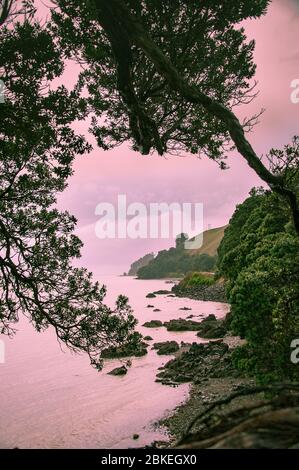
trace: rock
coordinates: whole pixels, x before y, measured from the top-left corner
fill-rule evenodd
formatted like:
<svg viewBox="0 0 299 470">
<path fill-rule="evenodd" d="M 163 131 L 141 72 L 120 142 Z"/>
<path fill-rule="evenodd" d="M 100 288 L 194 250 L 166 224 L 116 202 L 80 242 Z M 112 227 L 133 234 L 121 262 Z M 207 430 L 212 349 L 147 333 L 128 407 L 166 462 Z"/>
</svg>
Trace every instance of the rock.
<svg viewBox="0 0 299 470">
<path fill-rule="evenodd" d="M 192 310 L 192 308 L 184 307 L 180 308 L 179 309 L 179 310 L 188 311 Z"/>
<path fill-rule="evenodd" d="M 156 312 L 160 312 L 161 310 L 157 308 L 152 311 Z"/>
<path fill-rule="evenodd" d="M 172 291 L 176 296 L 181 297 L 185 297 L 197 300 L 211 301 L 218 302 L 226 302 L 225 284 L 221 283 L 216 283 L 212 285 L 208 286 L 201 285 L 197 286 L 193 286 L 183 287 L 180 283 L 172 286 Z"/>
<path fill-rule="evenodd" d="M 127 368 L 124 366 L 120 366 L 122 367 L 118 367 L 114 369 L 107 373 L 109 374 L 107 375 L 122 376 L 126 374 L 127 374 Z"/>
<path fill-rule="evenodd" d="M 174 319 L 164 323 L 164 325 L 167 329 L 169 331 L 196 331 L 200 328 L 201 322 L 197 322 L 179 318 L 181 319 Z"/>
<path fill-rule="evenodd" d="M 194 318 L 194 315 L 190 314 L 192 315 L 187 316 L 186 319 L 189 319 Z"/>
<path fill-rule="evenodd" d="M 202 320 L 200 327 L 198 330 L 197 336 L 203 338 L 207 339 L 222 338 L 224 337 L 226 333 L 226 329 L 222 320 L 210 320 L 208 319 L 214 317 L 214 315 L 209 315 L 206 319 Z"/>
<path fill-rule="evenodd" d="M 154 343 L 153 348 L 157 350 L 157 354 L 159 355 L 163 355 L 172 354 L 178 351 L 179 350 L 179 346 L 177 342 L 175 341 L 165 341 L 167 342 Z"/>
<path fill-rule="evenodd" d="M 156 291 L 152 294 L 157 295 L 164 295 L 171 294 L 171 291 L 167 290 L 160 290 Z"/>
<path fill-rule="evenodd" d="M 153 340 L 154 339 L 150 336 L 146 336 L 145 335 L 144 340 L 149 341 Z"/>
<path fill-rule="evenodd" d="M 188 382 L 200 383 L 204 378 L 218 378 L 230 376 L 235 369 L 232 364 L 231 357 L 231 351 L 229 351 L 228 345 L 223 342 L 210 342 L 206 344 L 201 344 L 193 343 L 189 350 L 183 352 L 177 357 L 166 363 L 163 370 L 157 374 L 157 381 L 162 383 L 169 382 L 181 383 Z"/>
<path fill-rule="evenodd" d="M 171 295 L 167 295 L 167 297 L 173 298 L 177 296 L 173 294 L 169 294 Z"/>
<path fill-rule="evenodd" d="M 154 305 L 148 304 L 146 308 L 154 308 Z"/>
<path fill-rule="evenodd" d="M 163 325 L 163 323 L 159 320 L 152 320 L 148 322 L 145 322 L 142 326 L 149 328 L 153 328 L 162 327 Z"/>
<path fill-rule="evenodd" d="M 146 296 L 146 298 L 154 298 L 157 296 L 153 293 L 148 293 Z"/>
<path fill-rule="evenodd" d="M 217 326 L 213 327 L 213 326 L 205 333 L 204 337 L 199 331 L 196 335 L 205 339 L 223 338 L 225 336 L 226 332 L 226 331 L 223 327 L 215 325 Z"/>
<path fill-rule="evenodd" d="M 139 434 L 134 434 L 133 436 L 133 440 L 135 440 L 139 439 L 140 435 L 139 437 Z"/>
<path fill-rule="evenodd" d="M 181 344 L 180 344 L 182 348 L 184 348 L 189 347 L 189 349 L 192 345 L 192 343 L 188 343 L 183 341 L 181 341 Z"/>
<path fill-rule="evenodd" d="M 223 321 L 224 325 L 227 331 L 228 330 L 229 330 L 231 326 L 232 316 L 232 314 L 230 310 L 226 315 Z"/>
<path fill-rule="evenodd" d="M 202 320 L 202 322 L 217 321 L 217 319 L 215 315 L 214 314 L 210 314 Z"/>
</svg>

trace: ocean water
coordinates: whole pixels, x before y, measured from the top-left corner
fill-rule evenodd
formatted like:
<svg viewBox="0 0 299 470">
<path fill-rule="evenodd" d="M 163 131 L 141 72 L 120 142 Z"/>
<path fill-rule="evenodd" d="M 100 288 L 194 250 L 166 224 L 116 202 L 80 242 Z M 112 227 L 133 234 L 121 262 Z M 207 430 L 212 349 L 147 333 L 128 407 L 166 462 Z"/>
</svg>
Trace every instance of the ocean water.
<svg viewBox="0 0 299 470">
<path fill-rule="evenodd" d="M 36 332 L 25 317 L 17 325 L 18 332 L 12 340 L 0 335 L 5 344 L 5 363 L 0 365 L 0 448 L 124 448 L 148 445 L 155 439 L 165 439 L 164 430 L 158 429 L 155 424 L 159 419 L 171 413 L 173 409 L 187 399 L 189 386 L 185 384 L 175 388 L 161 385 L 155 381 L 157 369 L 169 360 L 172 356 L 158 356 L 155 351 L 148 347 L 148 354 L 141 358 L 134 358 L 126 376 L 120 377 L 108 376 L 107 372 L 122 364 L 120 360 L 107 360 L 102 372 L 98 372 L 91 367 L 88 359 L 85 355 L 73 354 L 67 348 L 60 345 L 51 329 L 43 333 Z M 206 316 L 211 313 L 221 318 L 227 311 L 227 305 L 213 302 L 203 302 L 187 299 L 158 296 L 153 299 L 146 299 L 146 293 L 161 289 L 171 289 L 171 285 L 162 280 L 141 281 L 130 277 L 99 276 L 100 281 L 107 285 L 108 291 L 106 302 L 112 306 L 118 294 L 124 294 L 128 296 L 135 315 L 139 321 L 138 329 L 142 334 L 152 336 L 153 342 L 171 340 L 190 342 L 200 341 L 195 332 L 167 332 L 166 328 L 149 329 L 141 326 L 145 321 L 155 319 L 165 321 L 175 318 L 186 318 L 189 314 Z M 145 306 L 150 303 L 162 311 L 155 313 Z M 180 311 L 183 306 L 191 307 L 193 311 Z M 133 440 L 133 434 L 139 434 L 139 440 Z"/>
</svg>

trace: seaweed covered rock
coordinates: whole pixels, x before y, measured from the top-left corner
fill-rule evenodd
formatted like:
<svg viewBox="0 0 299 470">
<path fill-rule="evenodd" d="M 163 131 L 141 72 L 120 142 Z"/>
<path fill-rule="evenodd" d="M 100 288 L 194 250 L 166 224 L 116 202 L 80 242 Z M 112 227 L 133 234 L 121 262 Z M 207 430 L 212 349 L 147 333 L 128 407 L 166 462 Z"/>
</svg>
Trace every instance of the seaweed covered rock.
<svg viewBox="0 0 299 470">
<path fill-rule="evenodd" d="M 154 291 L 153 294 L 156 295 L 167 295 L 171 294 L 171 291 L 167 290 L 157 290 L 159 291 Z"/>
<path fill-rule="evenodd" d="M 153 348 L 157 350 L 157 354 L 160 355 L 165 355 L 172 354 L 178 351 L 179 349 L 179 344 L 175 341 L 164 341 L 166 342 L 154 343 Z"/>
<path fill-rule="evenodd" d="M 146 296 L 146 298 L 154 298 L 157 296 L 153 293 L 148 293 Z"/>
<path fill-rule="evenodd" d="M 169 385 L 187 382 L 199 383 L 206 378 L 216 378 L 225 377 L 235 373 L 235 370 L 232 364 L 230 351 L 228 345 L 221 340 L 202 344 L 193 343 L 188 351 L 182 352 L 179 357 L 173 359 L 166 364 L 161 372 L 157 374 L 157 381 Z"/>
<path fill-rule="evenodd" d="M 159 320 L 152 320 L 148 322 L 145 322 L 142 326 L 149 328 L 153 328 L 162 327 L 163 325 L 163 323 Z"/>
<path fill-rule="evenodd" d="M 200 328 L 201 322 L 197 322 L 180 318 L 178 319 L 174 319 L 164 323 L 164 325 L 167 329 L 169 331 L 198 331 Z"/>
<path fill-rule="evenodd" d="M 126 374 L 127 374 L 127 368 L 124 366 L 120 366 L 122 367 L 118 367 L 114 369 L 107 373 L 109 374 L 107 375 L 122 376 Z"/>
<path fill-rule="evenodd" d="M 208 318 L 201 322 L 200 326 L 198 330 L 197 336 L 203 338 L 207 339 L 222 338 L 225 336 L 226 332 L 224 321 L 220 320 L 208 320 Z"/>
</svg>

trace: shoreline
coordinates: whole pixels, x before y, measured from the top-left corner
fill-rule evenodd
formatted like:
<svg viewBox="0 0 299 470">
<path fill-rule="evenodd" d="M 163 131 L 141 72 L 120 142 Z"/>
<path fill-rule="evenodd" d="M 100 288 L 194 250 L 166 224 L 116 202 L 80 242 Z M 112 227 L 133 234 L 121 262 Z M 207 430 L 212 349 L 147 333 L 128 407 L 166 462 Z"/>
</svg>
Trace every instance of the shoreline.
<svg viewBox="0 0 299 470">
<path fill-rule="evenodd" d="M 244 386 L 254 385 L 254 380 L 247 378 L 242 378 L 228 377 L 224 378 L 209 378 L 205 384 L 190 384 L 189 394 L 185 402 L 177 406 L 168 416 L 161 419 L 156 425 L 165 429 L 170 440 L 160 443 L 159 447 L 168 448 L 176 447 L 176 443 L 183 437 L 190 423 L 196 415 L 204 411 L 209 404 L 220 399 Z M 244 398 L 240 397 L 229 409 L 234 409 L 242 405 L 248 405 L 255 402 L 256 398 Z M 195 424 L 192 430 L 196 432 L 200 430 Z"/>
<path fill-rule="evenodd" d="M 227 300 L 225 291 L 225 287 L 224 283 L 216 282 L 215 284 L 208 286 L 181 287 L 180 284 L 175 284 L 172 288 L 172 293 L 176 295 L 177 297 L 182 298 L 189 298 L 194 300 L 203 301 L 209 301 L 214 302 L 227 303 Z"/>
<path fill-rule="evenodd" d="M 190 380 L 188 394 L 185 400 L 171 411 L 168 415 L 161 418 L 155 425 L 159 428 L 165 430 L 169 440 L 153 443 L 154 447 L 165 448 L 171 448 L 181 438 L 190 422 L 196 414 L 204 410 L 207 405 L 213 401 L 217 400 L 242 386 L 251 384 L 253 380 L 237 377 L 224 377 L 220 378 L 206 378 L 203 383 L 196 384 Z M 194 288 L 190 291 L 178 289 L 176 283 L 171 290 L 175 297 L 180 298 L 189 298 L 198 302 L 207 301 L 214 301 L 222 303 L 227 303 L 224 294 L 224 285 L 220 285 L 219 291 L 219 283 L 209 287 L 207 293 L 205 289 Z M 232 349 L 244 342 L 237 337 L 227 335 L 222 340 Z M 187 349 L 182 348 L 174 356 L 175 359 Z M 219 321 L 224 321 L 227 316 L 223 316 Z M 162 386 L 171 386 L 165 384 Z"/>
<path fill-rule="evenodd" d="M 225 365 L 223 368 L 223 377 L 221 367 L 219 377 L 214 376 L 213 365 L 211 371 L 207 376 L 203 376 L 198 383 L 193 380 L 188 381 L 189 385 L 188 394 L 184 402 L 181 403 L 166 416 L 162 417 L 156 424 L 157 427 L 165 430 L 168 437 L 168 441 L 155 442 L 152 446 L 160 448 L 169 448 L 176 447 L 176 445 L 184 435 L 188 426 L 195 416 L 205 410 L 211 403 L 219 400 L 228 395 L 245 387 L 255 385 L 255 381 L 251 378 L 241 376 L 239 372 L 235 370 L 226 370 Z M 228 349 L 229 355 L 238 345 L 239 347 L 245 342 L 238 337 L 230 335 L 228 328 L 227 332 L 223 338 L 216 339 L 211 339 L 205 343 L 200 343 L 206 346 L 212 345 L 213 346 L 225 344 Z M 225 408 L 228 410 L 234 410 L 241 406 L 249 406 L 257 401 L 257 397 L 241 397 Z M 174 356 L 174 360 L 177 360 L 182 354 L 191 349 L 182 347 Z M 228 318 L 226 315 L 216 321 L 224 322 Z M 216 367 L 218 360 L 211 358 Z M 165 386 L 171 386 L 171 382 L 168 384 L 162 382 Z M 193 431 L 199 431 L 195 424 Z"/>
</svg>

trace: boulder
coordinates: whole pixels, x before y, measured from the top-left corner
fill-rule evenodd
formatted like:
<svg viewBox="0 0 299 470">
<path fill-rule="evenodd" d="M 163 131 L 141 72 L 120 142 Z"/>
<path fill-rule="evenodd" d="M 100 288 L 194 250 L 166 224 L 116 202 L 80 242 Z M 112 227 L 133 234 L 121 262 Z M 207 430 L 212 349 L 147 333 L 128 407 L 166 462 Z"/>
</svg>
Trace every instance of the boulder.
<svg viewBox="0 0 299 470">
<path fill-rule="evenodd" d="M 146 296 L 146 298 L 154 298 L 157 296 L 153 293 L 148 293 Z"/>
<path fill-rule="evenodd" d="M 163 323 L 159 320 L 152 320 L 148 322 L 145 322 L 142 326 L 149 328 L 153 328 L 162 327 L 163 325 Z"/>
<path fill-rule="evenodd" d="M 189 350 L 182 352 L 178 357 L 173 359 L 166 363 L 163 370 L 157 374 L 157 381 L 158 381 L 164 384 L 190 382 L 199 383 L 206 378 L 218 378 L 230 376 L 235 370 L 232 364 L 230 351 L 227 344 L 222 341 L 218 341 L 216 342 L 210 342 L 206 344 L 201 344 L 193 343 Z"/>
<path fill-rule="evenodd" d="M 108 371 L 108 375 L 121 376 L 126 375 L 128 371 L 126 367 L 124 366 L 120 366 L 122 367 L 118 367 L 114 369 L 109 372 Z"/>
<path fill-rule="evenodd" d="M 171 291 L 167 290 L 157 290 L 159 291 L 154 291 L 153 295 L 154 294 L 155 295 L 166 295 L 171 294 Z"/>
<path fill-rule="evenodd" d="M 153 348 L 157 350 L 157 354 L 159 355 L 163 355 L 172 354 L 178 351 L 179 350 L 179 346 L 177 342 L 175 341 L 165 341 L 167 342 L 154 343 Z"/>
<path fill-rule="evenodd" d="M 154 339 L 150 336 L 146 336 L 145 335 L 144 340 L 149 341 L 153 340 Z"/>
<path fill-rule="evenodd" d="M 181 319 L 174 319 L 164 323 L 164 325 L 167 329 L 169 331 L 198 331 L 198 329 L 200 329 L 201 322 L 198 322 L 190 320 L 183 319 L 179 318 Z"/>
<path fill-rule="evenodd" d="M 214 314 L 210 314 L 202 320 L 202 322 L 217 321 L 217 319 L 215 315 Z"/>
<path fill-rule="evenodd" d="M 201 323 L 197 335 L 199 337 L 207 339 L 222 338 L 224 337 L 226 333 L 226 329 L 223 321 L 221 320 L 210 320 L 204 319 Z"/>
</svg>

